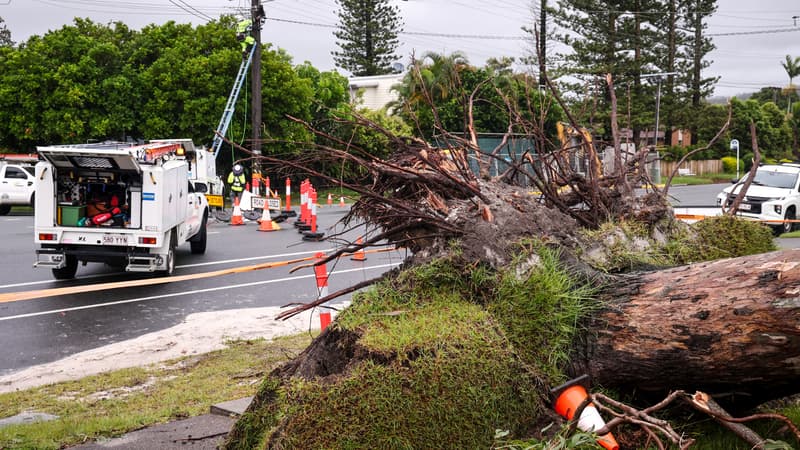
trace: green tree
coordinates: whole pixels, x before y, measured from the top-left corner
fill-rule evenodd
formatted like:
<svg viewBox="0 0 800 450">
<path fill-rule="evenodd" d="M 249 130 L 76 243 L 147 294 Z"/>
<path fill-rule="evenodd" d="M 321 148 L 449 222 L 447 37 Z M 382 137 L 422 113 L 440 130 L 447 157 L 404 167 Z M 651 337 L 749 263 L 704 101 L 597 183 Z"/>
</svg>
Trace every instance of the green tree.
<svg viewBox="0 0 800 450">
<path fill-rule="evenodd" d="M 789 87 L 793 86 L 793 78 L 800 75 L 800 57 L 793 58 L 789 55 L 785 55 L 785 61 L 781 63 L 789 78 Z"/>
<path fill-rule="evenodd" d="M 467 132 L 465 120 L 470 96 L 474 93 L 473 115 L 475 131 L 479 133 L 507 133 L 510 120 L 509 107 L 520 115 L 517 119 L 533 121 L 543 112 L 545 116 L 543 120 L 546 130 L 555 133 L 555 123 L 563 118 L 563 111 L 551 104 L 551 100 L 538 90 L 537 80 L 524 74 L 513 74 L 510 59 L 492 61 L 484 67 L 480 68 L 469 65 L 459 52 L 449 55 L 427 54 L 425 60 L 415 60 L 402 82 L 393 88 L 398 94 L 398 101 L 392 104 L 392 109 L 408 123 L 415 125 L 417 135 L 430 139 L 444 131 L 454 134 Z M 550 104 L 550 108 L 542 108 L 542 103 Z M 438 117 L 441 128 L 435 123 Z M 515 132 L 525 132 L 519 128 Z"/>
<path fill-rule="evenodd" d="M 6 25 L 4 19 L 0 18 L 0 46 L 5 47 L 9 47 L 15 45 L 11 38 L 11 34 Z"/>
<path fill-rule="evenodd" d="M 190 25 L 171 22 L 161 25 L 151 25 L 139 31 L 132 31 L 120 23 L 104 25 L 82 19 L 42 36 L 34 36 L 17 47 L 0 47 L 0 118 L 0 146 L 28 150 L 39 144 L 77 143 L 95 140 L 135 138 L 188 137 L 199 143 L 209 143 L 224 107 L 241 60 L 234 32 L 235 20 L 227 16 L 195 28 Z M 320 77 L 318 91 L 312 82 L 297 75 L 286 52 L 267 49 L 261 53 L 264 72 L 262 91 L 265 138 L 275 140 L 269 151 L 278 152 L 298 146 L 287 142 L 307 142 L 312 138 L 303 126 L 289 119 L 287 114 L 310 122 L 315 118 L 315 94 L 326 92 L 325 105 L 336 105 L 346 100 L 346 81 L 339 75 L 326 74 Z M 249 130 L 249 99 L 242 95 L 229 136 L 240 142 Z"/>
<path fill-rule="evenodd" d="M 634 132 L 634 139 L 639 138 L 639 131 L 654 126 L 655 84 L 644 83 L 643 74 L 661 72 L 665 66 L 658 51 L 662 47 L 663 36 L 655 20 L 663 15 L 662 5 L 656 0 L 618 0 L 610 2 L 598 0 L 560 0 L 553 12 L 555 23 L 563 30 L 558 36 L 559 40 L 571 48 L 572 52 L 564 56 L 567 68 L 561 68 L 593 84 L 599 82 L 603 93 L 599 119 L 604 123 L 603 130 L 610 130 L 608 113 L 610 96 L 602 77 L 606 74 L 611 74 L 618 90 L 617 97 L 620 101 L 620 108 L 629 106 L 631 112 L 629 120 Z"/>
<path fill-rule="evenodd" d="M 337 66 L 350 72 L 355 76 L 365 76 L 387 74 L 393 71 L 391 65 L 397 58 L 394 54 L 399 44 L 398 35 L 402 30 L 402 23 L 399 17 L 399 8 L 389 4 L 389 0 L 336 0 L 340 7 L 338 12 L 339 22 L 337 29 L 334 33 L 341 51 L 332 51 Z"/>
<path fill-rule="evenodd" d="M 697 113 L 700 109 L 702 100 L 713 92 L 713 85 L 719 79 L 715 77 L 702 77 L 702 70 L 710 66 L 712 62 L 707 59 L 708 54 L 715 49 L 713 42 L 708 37 L 704 35 L 704 31 L 707 27 L 706 21 L 716 10 L 716 0 L 684 0 L 684 27 L 689 33 L 689 42 L 687 46 L 687 57 L 679 67 L 682 72 L 690 75 L 686 81 L 690 103 L 689 114 L 686 121 L 692 132 L 693 145 L 695 142 Z"/>
<path fill-rule="evenodd" d="M 800 75 L 800 57 L 795 57 L 793 60 L 790 55 L 786 55 L 785 60 L 782 65 L 786 72 L 789 77 L 789 84 L 785 91 L 786 96 L 789 97 L 787 109 L 787 113 L 791 112 L 791 104 L 792 100 L 791 97 L 794 92 L 796 95 L 796 90 L 793 84 L 793 78 Z"/>
</svg>

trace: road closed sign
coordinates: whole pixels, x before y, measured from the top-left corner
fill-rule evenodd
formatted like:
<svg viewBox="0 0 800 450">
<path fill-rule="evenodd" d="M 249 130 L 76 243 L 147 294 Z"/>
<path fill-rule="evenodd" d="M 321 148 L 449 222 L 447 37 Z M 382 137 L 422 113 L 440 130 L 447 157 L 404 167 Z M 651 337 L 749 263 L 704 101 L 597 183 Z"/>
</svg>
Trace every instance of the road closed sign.
<svg viewBox="0 0 800 450">
<path fill-rule="evenodd" d="M 279 198 L 266 198 L 253 196 L 251 199 L 251 207 L 254 209 L 264 209 L 266 204 L 269 210 L 275 210 L 280 211 L 281 206 Z"/>
</svg>

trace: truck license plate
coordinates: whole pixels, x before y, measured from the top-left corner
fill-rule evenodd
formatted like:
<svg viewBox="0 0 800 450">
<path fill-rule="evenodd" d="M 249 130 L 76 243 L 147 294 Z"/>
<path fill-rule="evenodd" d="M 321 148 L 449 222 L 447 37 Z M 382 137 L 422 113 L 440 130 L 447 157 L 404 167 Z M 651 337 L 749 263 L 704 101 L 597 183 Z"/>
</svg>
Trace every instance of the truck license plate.
<svg viewBox="0 0 800 450">
<path fill-rule="evenodd" d="M 747 211 L 751 210 L 751 205 L 746 203 L 741 203 L 739 206 L 739 210 L 742 210 Z"/>
<path fill-rule="evenodd" d="M 128 241 L 128 236 L 124 234 L 104 234 L 102 241 L 103 245 L 127 245 Z"/>
</svg>

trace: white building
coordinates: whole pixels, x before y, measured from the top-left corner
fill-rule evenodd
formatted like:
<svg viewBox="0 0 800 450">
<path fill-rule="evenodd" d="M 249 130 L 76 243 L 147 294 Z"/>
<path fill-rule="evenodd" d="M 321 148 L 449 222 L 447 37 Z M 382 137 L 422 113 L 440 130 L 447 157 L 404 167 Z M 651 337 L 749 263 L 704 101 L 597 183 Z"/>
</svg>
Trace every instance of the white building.
<svg viewBox="0 0 800 450">
<path fill-rule="evenodd" d="M 384 107 L 391 102 L 397 100 L 398 94 L 390 89 L 402 81 L 403 73 L 399 74 L 391 74 L 349 78 L 349 84 L 351 100 L 356 101 L 358 92 L 362 92 L 360 106 L 374 110 L 378 110 Z"/>
</svg>

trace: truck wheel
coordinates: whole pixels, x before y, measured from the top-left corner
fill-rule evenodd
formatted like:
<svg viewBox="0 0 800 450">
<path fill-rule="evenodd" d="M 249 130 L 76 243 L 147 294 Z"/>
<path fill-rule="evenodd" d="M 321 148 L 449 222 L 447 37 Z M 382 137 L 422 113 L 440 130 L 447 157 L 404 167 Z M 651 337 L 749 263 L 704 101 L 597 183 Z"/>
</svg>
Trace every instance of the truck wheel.
<svg viewBox="0 0 800 450">
<path fill-rule="evenodd" d="M 792 232 L 796 228 L 796 224 L 793 222 L 784 222 L 780 228 L 781 234 L 786 233 Z M 794 207 L 789 207 L 784 218 L 786 220 L 796 220 L 796 212 Z"/>
<path fill-rule="evenodd" d="M 52 272 L 55 279 L 62 280 L 73 279 L 76 274 L 78 266 L 78 261 L 76 256 L 70 255 L 66 255 L 66 265 L 62 268 L 56 269 L 52 269 Z"/>
<path fill-rule="evenodd" d="M 166 269 L 160 270 L 159 269 L 158 273 L 163 276 L 169 276 L 173 274 L 175 266 L 175 258 L 176 238 L 174 230 L 169 236 L 170 242 L 169 240 L 168 252 L 166 256 Z"/>
<path fill-rule="evenodd" d="M 11 208 L 11 205 L 0 205 L 0 216 L 5 215 L 6 215 L 10 212 Z"/>
<path fill-rule="evenodd" d="M 206 250 L 207 244 L 207 215 L 204 215 L 203 221 L 197 236 L 198 238 L 196 241 L 191 239 L 190 244 L 191 254 L 204 254 Z"/>
</svg>

